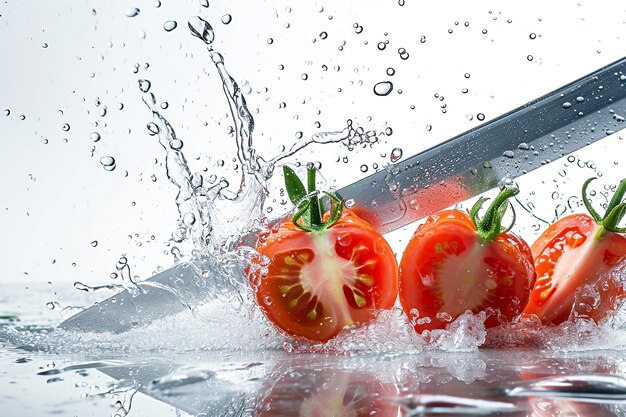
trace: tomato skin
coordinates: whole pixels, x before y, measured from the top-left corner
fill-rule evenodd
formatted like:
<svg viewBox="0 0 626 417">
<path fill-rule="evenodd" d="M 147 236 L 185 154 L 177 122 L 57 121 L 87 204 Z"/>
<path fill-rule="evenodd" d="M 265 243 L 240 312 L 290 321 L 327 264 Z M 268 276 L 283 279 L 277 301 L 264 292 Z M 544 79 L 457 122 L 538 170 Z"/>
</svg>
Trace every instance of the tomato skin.
<svg viewBox="0 0 626 417">
<path fill-rule="evenodd" d="M 532 251 L 538 278 L 532 292 L 530 300 L 523 313 L 537 315 L 543 323 L 559 324 L 567 320 L 573 312 L 580 316 L 587 317 L 599 322 L 609 316 L 623 297 L 623 289 L 609 275 L 626 260 L 626 237 L 618 233 L 606 231 L 603 237 L 598 240 L 593 238 L 600 228 L 588 214 L 575 214 L 563 218 L 548 227 L 532 246 Z M 583 303 L 576 304 L 576 293 L 584 287 L 599 294 L 599 300 L 595 301 L 578 297 Z M 584 302 L 591 301 L 591 306 Z"/>
<path fill-rule="evenodd" d="M 490 315 L 484 324 L 489 328 L 500 324 L 500 319 L 510 321 L 521 313 L 528 300 L 535 276 L 530 248 L 523 240 L 510 233 L 502 234 L 487 242 L 482 242 L 473 223 L 466 213 L 456 210 L 445 210 L 428 218 L 426 222 L 418 227 L 405 250 L 400 265 L 400 301 L 405 312 L 412 321 L 415 329 L 419 334 L 425 330 L 442 329 L 449 323 L 468 310 L 476 313 L 490 309 L 498 310 L 499 314 Z M 413 312 L 414 308 L 420 313 L 416 318 Z"/>
<path fill-rule="evenodd" d="M 252 275 L 251 280 L 257 282 L 256 293 L 258 302 L 266 316 L 281 330 L 290 336 L 311 341 L 326 341 L 334 337 L 346 326 L 363 324 L 372 320 L 378 310 L 391 308 L 396 301 L 398 290 L 398 265 L 391 247 L 375 229 L 348 209 L 344 209 L 339 221 L 328 229 L 321 231 L 305 232 L 296 227 L 289 218 L 273 228 L 268 237 L 257 245 L 257 251 L 270 259 L 267 276 Z"/>
</svg>

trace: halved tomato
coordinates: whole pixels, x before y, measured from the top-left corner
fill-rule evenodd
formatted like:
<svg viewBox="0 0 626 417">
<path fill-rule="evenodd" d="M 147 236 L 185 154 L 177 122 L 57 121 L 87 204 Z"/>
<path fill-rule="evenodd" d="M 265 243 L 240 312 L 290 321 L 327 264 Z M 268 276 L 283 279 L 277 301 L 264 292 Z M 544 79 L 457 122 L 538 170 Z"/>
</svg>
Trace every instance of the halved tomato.
<svg viewBox="0 0 626 417">
<path fill-rule="evenodd" d="M 617 272 L 626 266 L 626 238 L 623 234 L 626 230 L 616 227 L 626 212 L 626 204 L 620 202 L 626 190 L 626 180 L 622 180 L 603 217 L 593 210 L 586 196 L 586 190 L 592 178 L 583 184 L 583 201 L 592 215 L 576 214 L 565 217 L 548 227 L 532 246 L 533 256 L 538 277 L 524 313 L 537 315 L 544 323 L 558 324 L 568 320 L 569 316 L 590 318 L 598 322 L 610 315 L 624 298 L 624 289 Z"/>
<path fill-rule="evenodd" d="M 478 211 L 485 200 L 481 199 L 472 209 L 470 214 L 457 210 L 447 210 L 429 217 L 425 224 L 419 226 L 404 252 L 400 265 L 400 302 L 418 333 L 428 330 L 443 329 L 452 321 L 467 311 L 477 313 L 482 311 L 493 312 L 485 322 L 487 328 L 497 325 L 502 321 L 510 321 L 521 313 L 527 302 L 535 277 L 530 249 L 524 241 L 501 227 L 502 216 L 508 204 L 507 199 L 519 191 L 514 187 L 501 192 L 482 219 L 478 219 Z"/>
<path fill-rule="evenodd" d="M 326 215 L 323 222 L 307 220 L 299 224 L 300 218 L 310 207 L 304 207 L 300 214 L 284 221 L 272 229 L 268 237 L 259 242 L 257 250 L 270 260 L 265 274 L 260 269 L 251 277 L 256 286 L 256 294 L 259 304 L 266 315 L 276 326 L 289 335 L 316 341 L 327 341 L 347 326 L 360 325 L 372 320 L 378 310 L 391 308 L 396 300 L 398 289 L 398 268 L 394 253 L 383 237 L 370 225 L 349 210 L 337 205 L 332 213 Z"/>
</svg>

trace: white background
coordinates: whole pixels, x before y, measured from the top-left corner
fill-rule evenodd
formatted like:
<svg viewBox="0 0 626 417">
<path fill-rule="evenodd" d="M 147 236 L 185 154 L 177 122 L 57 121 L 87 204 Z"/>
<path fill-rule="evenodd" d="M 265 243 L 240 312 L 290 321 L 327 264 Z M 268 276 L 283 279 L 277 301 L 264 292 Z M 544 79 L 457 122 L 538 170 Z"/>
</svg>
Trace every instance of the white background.
<svg viewBox="0 0 626 417">
<path fill-rule="evenodd" d="M 404 7 L 391 0 L 305 2 L 273 1 L 213 1 L 205 9 L 197 1 L 163 0 L 157 9 L 154 0 L 116 1 L 10 0 L 0 3 L 0 249 L 3 268 L 0 282 L 46 283 L 66 286 L 78 280 L 91 284 L 107 283 L 121 253 L 127 255 L 134 273 L 145 279 L 158 267 L 173 263 L 165 244 L 176 225 L 175 191 L 165 176 L 162 149 L 145 128 L 152 115 L 142 103 L 136 80 L 147 77 L 158 100 L 169 102 L 165 114 L 185 144 L 184 150 L 193 171 L 222 176 L 233 175 L 234 145 L 228 131 L 228 110 L 217 74 L 201 42 L 189 35 L 187 18 L 200 14 L 213 25 L 216 35 L 214 47 L 224 55 L 229 71 L 242 86 L 250 85 L 247 101 L 256 121 L 254 144 L 262 155 L 273 156 L 282 144 L 289 147 L 300 130 L 306 138 L 317 131 L 342 129 L 349 118 L 362 127 L 380 132 L 391 126 L 394 132 L 374 147 L 350 152 L 340 145 L 311 148 L 290 161 L 321 161 L 323 174 L 339 188 L 362 177 L 361 166 L 388 165 L 391 150 L 399 146 L 406 157 L 479 124 L 476 115 L 482 112 L 488 120 L 626 55 L 626 4 L 620 1 L 463 1 L 429 2 L 406 0 Z M 521 180 L 523 201 L 534 201 L 538 215 L 551 221 L 557 204 L 565 202 L 594 171 L 560 161 Z M 624 140 L 609 138 L 577 154 L 583 161 L 593 160 L 603 176 L 597 187 L 618 182 L 624 171 Z M 393 81 L 394 92 L 379 98 L 371 91 L 378 81 Z M 522 217 L 519 232 L 532 240 L 535 220 Z M 114 156 L 117 170 L 106 172 L 99 162 L 102 156 Z M 406 238 L 394 233 L 389 239 L 399 253 Z M 167 20 L 176 20 L 179 26 L 170 33 L 162 28 Z M 125 10 L 131 7 L 141 8 L 138 17 L 126 17 Z M 90 132 L 99 132 L 102 138 L 97 144 L 90 140 Z M 402 61 L 397 49 L 406 48 L 410 58 Z M 225 13 L 233 16 L 229 25 L 221 22 Z M 385 74 L 388 67 L 396 69 L 393 77 Z M 376 44 L 390 41 L 382 52 Z M 348 156 L 348 163 L 335 161 Z"/>
</svg>

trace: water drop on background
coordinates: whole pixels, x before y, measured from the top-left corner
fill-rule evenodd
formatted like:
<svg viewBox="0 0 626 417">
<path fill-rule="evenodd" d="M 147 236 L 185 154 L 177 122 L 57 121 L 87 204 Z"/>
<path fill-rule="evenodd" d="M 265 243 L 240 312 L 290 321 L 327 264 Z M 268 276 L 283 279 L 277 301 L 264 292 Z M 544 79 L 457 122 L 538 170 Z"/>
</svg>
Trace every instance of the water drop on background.
<svg viewBox="0 0 626 417">
<path fill-rule="evenodd" d="M 98 243 L 98 242 L 99 241 L 95 240 L 91 242 L 91 246 L 93 247 L 97 247 Z"/>
<path fill-rule="evenodd" d="M 140 9 L 138 8 L 129 8 L 125 11 L 125 15 L 128 17 L 133 17 L 137 16 L 140 12 Z"/>
<path fill-rule="evenodd" d="M 10 111 L 9 109 L 5 109 L 4 111 L 4 115 L 7 116 L 9 116 L 11 112 Z"/>
<path fill-rule="evenodd" d="M 573 105 L 569 102 L 565 102 L 562 104 L 562 108 L 565 109 L 567 109 L 571 107 Z"/>
<path fill-rule="evenodd" d="M 209 6 L 209 1 L 207 0 L 199 0 L 200 5 L 203 7 L 208 8 Z"/>
<path fill-rule="evenodd" d="M 105 170 L 109 171 L 113 171 L 116 167 L 115 159 L 113 157 L 109 156 L 105 156 L 100 159 L 100 162 Z"/>
<path fill-rule="evenodd" d="M 401 148 L 394 148 L 391 153 L 390 156 L 390 160 L 393 164 L 394 163 L 401 159 L 403 152 Z"/>
<path fill-rule="evenodd" d="M 392 92 L 393 88 L 393 84 L 389 81 L 384 81 L 376 84 L 373 89 L 374 93 L 379 96 L 386 96 L 388 95 Z"/>
<path fill-rule="evenodd" d="M 150 90 L 151 84 L 150 80 L 142 79 L 138 81 L 140 90 L 145 93 L 146 93 Z"/>
<path fill-rule="evenodd" d="M 182 140 L 178 139 L 175 139 L 170 142 L 170 148 L 174 150 L 178 150 L 182 149 L 183 145 L 183 144 Z"/>
<path fill-rule="evenodd" d="M 100 141 L 101 137 L 101 135 L 97 132 L 93 132 L 90 134 L 90 138 L 92 142 L 96 142 Z"/>
<path fill-rule="evenodd" d="M 68 131 L 70 130 L 70 125 L 66 123 L 65 122 L 62 126 L 62 130 L 67 132 Z"/>
<path fill-rule="evenodd" d="M 163 27 L 165 31 L 170 32 L 177 28 L 177 22 L 172 20 L 169 20 L 164 23 Z"/>
<path fill-rule="evenodd" d="M 232 20 L 232 16 L 230 14 L 226 14 L 222 16 L 221 20 L 223 24 L 228 25 Z"/>
<path fill-rule="evenodd" d="M 150 135 L 152 136 L 156 135 L 160 133 L 160 128 L 153 122 L 149 122 L 146 126 L 148 130 Z"/>
<path fill-rule="evenodd" d="M 478 113 L 477 116 L 476 116 L 479 121 L 481 121 L 485 120 L 485 115 L 482 113 Z"/>
<path fill-rule="evenodd" d="M 209 23 L 198 16 L 191 17 L 188 22 L 188 26 L 193 36 L 197 37 L 203 40 L 207 45 L 212 43 L 214 39 L 214 33 L 212 28 Z"/>
</svg>

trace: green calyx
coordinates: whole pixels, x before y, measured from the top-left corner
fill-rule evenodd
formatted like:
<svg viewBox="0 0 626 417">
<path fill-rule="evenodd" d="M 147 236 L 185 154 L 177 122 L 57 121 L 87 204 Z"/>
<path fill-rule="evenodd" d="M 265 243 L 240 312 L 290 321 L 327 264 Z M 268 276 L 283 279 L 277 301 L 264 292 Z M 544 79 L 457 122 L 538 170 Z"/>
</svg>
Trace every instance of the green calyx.
<svg viewBox="0 0 626 417">
<path fill-rule="evenodd" d="M 309 232 L 325 230 L 333 226 L 339 219 L 343 209 L 344 201 L 339 198 L 336 194 L 332 193 L 324 192 L 331 200 L 330 217 L 326 222 L 322 221 L 323 217 L 319 196 L 319 192 L 316 188 L 316 169 L 311 163 L 307 167 L 307 186 L 306 188 L 293 169 L 287 166 L 283 166 L 283 170 L 285 181 L 285 185 L 289 198 L 293 204 L 297 206 L 297 210 L 292 219 L 294 225 L 302 230 Z"/>
<path fill-rule="evenodd" d="M 477 229 L 477 233 L 484 242 L 488 242 L 501 234 L 509 232 L 512 228 L 515 222 L 515 212 L 513 209 L 513 218 L 510 225 L 506 228 L 502 226 L 502 220 L 510 204 L 509 199 L 519 193 L 518 187 L 505 187 L 492 202 L 484 215 L 481 219 L 478 214 L 483 205 L 490 198 L 482 197 L 471 207 L 470 216 Z"/>
<path fill-rule="evenodd" d="M 587 189 L 590 183 L 597 178 L 593 177 L 585 181 L 582 187 L 582 196 L 583 202 L 589 213 L 597 224 L 601 226 L 601 228 L 596 235 L 596 239 L 600 239 L 604 234 L 607 231 L 618 233 L 626 233 L 626 227 L 617 227 L 626 214 L 626 203 L 623 203 L 622 200 L 626 191 L 626 178 L 621 180 L 613 196 L 607 206 L 605 213 L 603 217 L 592 207 L 587 195 Z"/>
</svg>

